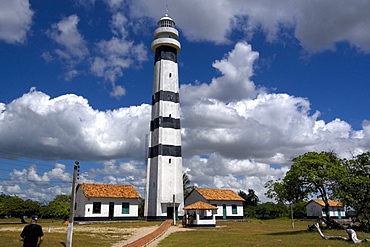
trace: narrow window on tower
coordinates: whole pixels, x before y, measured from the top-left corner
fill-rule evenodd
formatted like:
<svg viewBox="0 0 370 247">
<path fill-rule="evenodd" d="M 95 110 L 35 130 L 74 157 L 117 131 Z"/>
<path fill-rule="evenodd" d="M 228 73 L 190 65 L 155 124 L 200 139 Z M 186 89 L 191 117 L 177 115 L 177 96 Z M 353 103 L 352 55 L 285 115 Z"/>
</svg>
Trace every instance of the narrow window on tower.
<svg viewBox="0 0 370 247">
<path fill-rule="evenodd" d="M 170 119 L 171 118 L 171 114 L 169 114 Z"/>
<path fill-rule="evenodd" d="M 171 164 L 171 159 L 169 159 L 169 164 Z"/>
<path fill-rule="evenodd" d="M 172 73 L 169 73 L 169 77 L 171 78 L 172 77 Z"/>
</svg>

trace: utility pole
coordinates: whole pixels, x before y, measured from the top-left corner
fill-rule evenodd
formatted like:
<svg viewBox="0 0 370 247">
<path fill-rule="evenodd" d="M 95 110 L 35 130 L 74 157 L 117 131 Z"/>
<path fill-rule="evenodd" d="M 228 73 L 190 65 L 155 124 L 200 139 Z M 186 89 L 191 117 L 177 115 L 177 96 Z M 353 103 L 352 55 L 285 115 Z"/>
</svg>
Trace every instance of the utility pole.
<svg viewBox="0 0 370 247">
<path fill-rule="evenodd" d="M 79 167 L 79 162 L 77 161 L 75 161 L 74 168 L 72 184 L 72 189 L 70 207 L 70 212 L 68 224 L 68 230 L 67 234 L 66 247 L 72 247 L 73 226 L 74 214 L 75 196 L 76 189 L 77 171 Z"/>
</svg>

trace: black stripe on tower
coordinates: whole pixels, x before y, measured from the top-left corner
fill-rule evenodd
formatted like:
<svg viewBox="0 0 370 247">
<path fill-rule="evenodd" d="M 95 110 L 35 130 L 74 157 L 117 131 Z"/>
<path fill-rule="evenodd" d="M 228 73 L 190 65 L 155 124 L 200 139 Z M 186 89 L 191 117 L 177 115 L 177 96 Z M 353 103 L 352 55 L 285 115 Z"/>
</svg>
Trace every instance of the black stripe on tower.
<svg viewBox="0 0 370 247">
<path fill-rule="evenodd" d="M 153 131 L 161 127 L 163 128 L 167 128 L 180 129 L 180 119 L 176 119 L 171 117 L 163 117 L 161 116 L 155 119 L 150 122 L 150 131 Z"/>
<path fill-rule="evenodd" d="M 158 102 L 162 100 L 163 101 L 169 101 L 175 103 L 179 103 L 179 93 L 175 93 L 171 91 L 164 91 L 160 90 L 162 91 L 157 92 L 153 95 L 152 96 L 152 105 L 153 105 Z"/>
<path fill-rule="evenodd" d="M 149 148 L 149 158 L 153 158 L 159 156 L 159 155 L 166 156 L 181 157 L 181 146 L 165 145 L 160 144 Z"/>
<path fill-rule="evenodd" d="M 168 46 L 161 46 L 157 48 L 156 48 L 154 64 L 158 61 L 161 60 L 169 60 L 174 62 L 177 63 L 177 52 L 176 48 L 175 48 Z"/>
</svg>

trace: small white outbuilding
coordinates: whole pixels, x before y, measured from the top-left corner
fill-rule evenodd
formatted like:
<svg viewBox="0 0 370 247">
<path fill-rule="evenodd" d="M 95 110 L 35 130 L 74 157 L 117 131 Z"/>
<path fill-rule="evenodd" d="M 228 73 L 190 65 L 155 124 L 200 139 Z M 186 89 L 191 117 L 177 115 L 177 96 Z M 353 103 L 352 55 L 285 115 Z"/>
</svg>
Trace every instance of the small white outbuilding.
<svg viewBox="0 0 370 247">
<path fill-rule="evenodd" d="M 218 219 L 229 219 L 234 220 L 239 219 L 243 219 L 243 203 L 244 199 L 235 192 L 231 190 L 223 189 L 198 188 L 197 188 L 194 188 L 188 195 L 185 199 L 185 207 L 194 203 L 201 201 L 213 205 L 218 209 L 213 210 L 212 214 Z"/>
<path fill-rule="evenodd" d="M 325 204 L 323 200 L 316 199 L 314 200 L 310 200 L 306 205 L 306 209 L 307 217 L 308 219 L 312 219 L 320 217 L 320 216 L 325 217 L 326 215 L 325 208 Z M 335 200 L 329 200 L 329 216 L 333 218 L 341 219 L 346 217 L 345 213 L 345 209 L 344 205 L 340 202 Z"/>
<path fill-rule="evenodd" d="M 188 227 L 215 227 L 216 225 L 216 219 L 215 214 L 213 214 L 217 208 L 217 207 L 201 201 L 199 201 L 195 203 L 184 207 L 185 213 L 183 219 L 183 226 Z"/>
<path fill-rule="evenodd" d="M 79 183 L 76 189 L 75 212 L 74 220 L 79 221 L 95 221 L 118 220 L 134 220 L 138 219 L 138 208 L 140 196 L 132 185 L 118 185 L 96 184 Z"/>
</svg>

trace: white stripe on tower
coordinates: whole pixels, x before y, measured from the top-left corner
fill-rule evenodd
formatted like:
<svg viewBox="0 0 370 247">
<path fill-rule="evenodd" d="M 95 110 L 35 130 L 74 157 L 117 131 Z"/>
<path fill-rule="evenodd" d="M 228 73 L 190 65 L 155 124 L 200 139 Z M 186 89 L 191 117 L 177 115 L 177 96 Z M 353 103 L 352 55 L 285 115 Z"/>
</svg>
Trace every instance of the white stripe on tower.
<svg viewBox="0 0 370 247">
<path fill-rule="evenodd" d="M 158 21 L 158 27 L 154 33 L 154 40 L 152 43 L 152 50 L 155 54 L 154 65 L 154 73 L 152 103 L 152 115 L 150 125 L 150 140 L 148 157 L 147 178 L 145 208 L 144 215 L 148 220 L 152 219 L 157 220 L 168 218 L 172 218 L 173 212 L 173 195 L 175 195 L 175 206 L 179 216 L 183 215 L 184 200 L 183 195 L 182 172 L 181 135 L 178 71 L 177 53 L 180 52 L 181 46 L 178 40 L 178 32 L 175 28 L 175 23 L 167 14 Z"/>
</svg>

